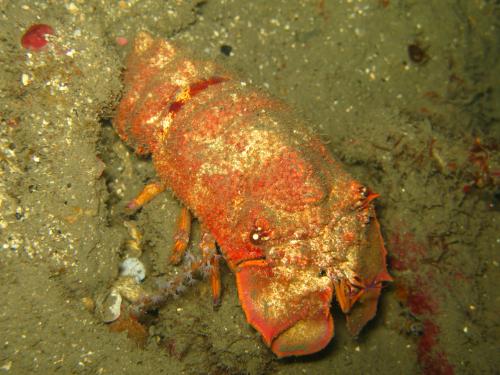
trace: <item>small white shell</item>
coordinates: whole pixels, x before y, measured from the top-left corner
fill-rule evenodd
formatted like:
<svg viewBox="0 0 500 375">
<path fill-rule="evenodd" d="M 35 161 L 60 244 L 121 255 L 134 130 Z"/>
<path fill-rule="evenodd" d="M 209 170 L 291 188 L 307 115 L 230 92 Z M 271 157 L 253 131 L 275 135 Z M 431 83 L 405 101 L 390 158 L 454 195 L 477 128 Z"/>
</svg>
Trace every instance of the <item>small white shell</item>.
<svg viewBox="0 0 500 375">
<path fill-rule="evenodd" d="M 146 274 L 146 270 L 144 266 L 140 260 L 133 257 L 131 257 L 126 259 L 121 263 L 120 268 L 120 276 L 129 276 L 133 277 L 136 281 L 138 283 L 142 282 L 145 278 Z"/>
<path fill-rule="evenodd" d="M 102 302 L 99 307 L 99 311 L 102 321 L 106 323 L 110 323 L 118 319 L 120 315 L 121 311 L 122 296 L 120 294 L 117 290 L 112 289 L 106 296 Z"/>
</svg>

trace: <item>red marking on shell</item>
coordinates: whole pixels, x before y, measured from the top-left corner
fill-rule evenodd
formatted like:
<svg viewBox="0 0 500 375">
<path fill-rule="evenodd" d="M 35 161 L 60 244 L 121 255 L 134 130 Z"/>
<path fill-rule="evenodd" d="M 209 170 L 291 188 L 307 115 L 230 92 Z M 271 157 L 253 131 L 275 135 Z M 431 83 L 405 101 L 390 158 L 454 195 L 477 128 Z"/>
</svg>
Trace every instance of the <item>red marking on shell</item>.
<svg viewBox="0 0 500 375">
<path fill-rule="evenodd" d="M 24 33 L 21 39 L 21 44 L 24 48 L 36 51 L 38 51 L 42 49 L 46 46 L 48 42 L 45 35 L 54 35 L 54 29 L 50 25 L 44 24 L 34 24 Z"/>
<path fill-rule="evenodd" d="M 195 96 L 210 86 L 226 81 L 227 79 L 220 77 L 213 77 L 206 80 L 202 80 L 194 83 L 189 86 L 187 93 L 188 97 L 180 99 L 175 101 L 170 105 L 168 113 L 175 114 L 182 108 L 187 100 Z"/>
</svg>

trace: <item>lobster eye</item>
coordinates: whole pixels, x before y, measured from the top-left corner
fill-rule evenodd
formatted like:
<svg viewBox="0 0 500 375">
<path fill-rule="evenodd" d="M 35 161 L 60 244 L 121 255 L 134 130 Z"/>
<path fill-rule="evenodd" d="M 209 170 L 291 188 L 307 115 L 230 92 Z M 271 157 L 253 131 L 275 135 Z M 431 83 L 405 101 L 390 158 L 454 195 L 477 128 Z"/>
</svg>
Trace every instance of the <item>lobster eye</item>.
<svg viewBox="0 0 500 375">
<path fill-rule="evenodd" d="M 269 240 L 269 232 L 261 227 L 260 226 L 256 226 L 255 228 L 254 226 L 250 232 L 250 242 L 255 245 L 259 245 L 268 240 Z"/>
<path fill-rule="evenodd" d="M 320 269 L 318 275 L 319 277 L 323 277 L 327 275 L 326 270 L 324 269 Z"/>
</svg>

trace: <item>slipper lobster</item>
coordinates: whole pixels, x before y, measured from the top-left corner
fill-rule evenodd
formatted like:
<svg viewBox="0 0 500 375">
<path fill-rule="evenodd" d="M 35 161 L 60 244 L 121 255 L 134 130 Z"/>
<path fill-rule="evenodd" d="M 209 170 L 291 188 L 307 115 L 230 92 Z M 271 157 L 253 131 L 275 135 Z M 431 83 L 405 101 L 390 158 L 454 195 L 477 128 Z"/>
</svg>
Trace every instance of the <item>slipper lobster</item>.
<svg viewBox="0 0 500 375">
<path fill-rule="evenodd" d="M 322 350 L 334 336 L 334 326 L 330 308 L 334 295 L 345 315 L 349 332 L 355 336 L 375 314 L 383 282 L 392 280 L 386 268 L 386 253 L 372 200 L 378 196 L 347 174 L 322 143 L 284 103 L 246 85 L 212 62 L 194 59 L 184 50 L 163 39 L 156 39 L 141 31 L 134 41 L 124 74 L 125 92 L 114 120 L 114 126 L 122 139 L 140 154 L 150 154 L 160 181 L 149 185 L 129 204 L 129 208 L 138 208 L 168 187 L 185 206 L 179 220 L 172 261 L 178 263 L 187 245 L 192 214 L 199 220 L 204 231 L 202 250 L 210 261 L 212 290 L 216 304 L 221 294 L 215 242 L 229 267 L 235 273 L 239 299 L 248 322 L 260 333 L 264 342 L 279 357 L 307 355 Z"/>
</svg>

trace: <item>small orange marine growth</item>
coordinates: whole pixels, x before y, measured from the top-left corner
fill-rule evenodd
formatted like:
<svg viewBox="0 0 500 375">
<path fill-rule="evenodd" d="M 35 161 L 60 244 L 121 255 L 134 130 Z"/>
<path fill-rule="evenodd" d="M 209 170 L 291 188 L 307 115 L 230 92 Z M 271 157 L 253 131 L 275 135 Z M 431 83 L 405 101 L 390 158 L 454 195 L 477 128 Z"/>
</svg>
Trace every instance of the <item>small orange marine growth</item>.
<svg viewBox="0 0 500 375">
<path fill-rule="evenodd" d="M 169 42 L 140 32 L 128 58 L 125 79 L 126 90 L 113 123 L 121 137 L 140 154 L 151 154 L 160 182 L 148 188 L 129 205 L 135 209 L 166 188 L 170 188 L 185 206 L 179 221 L 172 262 L 177 263 L 187 244 L 192 215 L 198 219 L 205 233 L 202 248 L 204 257 L 211 266 L 211 282 L 215 304 L 221 299 L 215 241 L 236 278 L 239 298 L 248 321 L 262 336 L 264 341 L 278 357 L 306 355 L 322 350 L 333 338 L 334 326 L 330 308 L 334 295 L 346 315 L 349 331 L 355 336 L 375 314 L 383 282 L 392 280 L 386 269 L 386 254 L 372 201 L 376 196 L 345 172 L 322 143 L 285 104 L 245 85 L 211 62 L 196 60 Z"/>
</svg>

